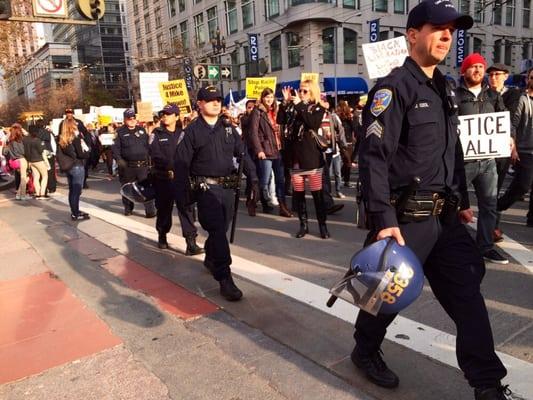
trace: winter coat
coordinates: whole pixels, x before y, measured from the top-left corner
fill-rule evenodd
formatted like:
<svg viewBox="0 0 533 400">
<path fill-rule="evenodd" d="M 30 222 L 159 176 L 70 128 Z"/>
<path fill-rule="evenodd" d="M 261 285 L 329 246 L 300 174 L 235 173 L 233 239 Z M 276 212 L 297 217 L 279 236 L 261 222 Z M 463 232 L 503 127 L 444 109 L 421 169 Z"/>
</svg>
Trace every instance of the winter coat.
<svg viewBox="0 0 533 400">
<path fill-rule="evenodd" d="M 515 142 L 518 152 L 521 153 L 533 154 L 533 97 L 523 94 L 520 98 L 515 112 L 512 116 L 512 125 L 516 131 L 515 138 Z"/>
<path fill-rule="evenodd" d="M 42 153 L 43 153 L 44 147 L 41 141 L 38 137 L 27 136 L 23 138 L 24 150 L 25 157 L 29 163 L 34 163 L 44 161 Z"/>
<path fill-rule="evenodd" d="M 253 155 L 255 158 L 260 152 L 264 152 L 267 159 L 278 159 L 280 155 L 274 129 L 268 115 L 265 107 L 261 104 L 257 105 L 251 113 L 249 124 L 249 133 L 252 145 Z"/>
</svg>

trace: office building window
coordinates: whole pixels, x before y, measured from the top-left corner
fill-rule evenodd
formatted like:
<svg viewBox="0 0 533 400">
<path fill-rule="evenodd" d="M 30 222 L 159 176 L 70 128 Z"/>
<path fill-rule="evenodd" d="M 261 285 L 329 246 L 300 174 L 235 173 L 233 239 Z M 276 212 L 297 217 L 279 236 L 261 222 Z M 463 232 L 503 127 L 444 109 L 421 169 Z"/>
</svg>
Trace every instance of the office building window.
<svg viewBox="0 0 533 400">
<path fill-rule="evenodd" d="M 143 0 L 143 8 L 144 10 L 148 9 L 149 4 L 148 0 Z"/>
<path fill-rule="evenodd" d="M 195 4 L 198 4 L 202 1 L 200 0 L 193 0 L 194 5 Z"/>
<path fill-rule="evenodd" d="M 474 37 L 473 40 L 473 52 L 476 53 L 482 54 L 482 49 L 483 43 L 481 39 Z"/>
<path fill-rule="evenodd" d="M 189 47 L 188 26 L 187 21 L 185 21 L 180 23 L 180 27 L 181 43 L 183 49 L 188 49 Z"/>
<path fill-rule="evenodd" d="M 357 32 L 350 29 L 345 28 L 343 29 L 344 41 L 343 45 L 344 47 L 344 64 L 357 64 Z"/>
<path fill-rule="evenodd" d="M 407 11 L 409 7 L 408 2 L 408 0 L 394 0 L 394 13 L 397 14 L 406 14 Z"/>
<path fill-rule="evenodd" d="M 242 10 L 243 28 L 245 28 L 253 26 L 255 21 L 254 20 L 254 1 L 247 0 L 243 0 L 242 5 Z"/>
<path fill-rule="evenodd" d="M 146 34 L 150 32 L 151 31 L 151 27 L 150 14 L 145 14 L 144 16 L 145 28 L 145 32 Z"/>
<path fill-rule="evenodd" d="M 279 5 L 279 0 L 267 0 L 265 1 L 266 5 L 266 14 L 267 19 L 277 16 L 279 16 L 280 12 Z"/>
<path fill-rule="evenodd" d="M 501 55 L 502 39 L 499 39 L 494 42 L 494 51 L 493 53 L 494 63 L 500 63 L 501 61 Z"/>
<path fill-rule="evenodd" d="M 359 0 L 343 0 L 343 8 L 358 9 L 360 9 L 360 4 Z"/>
<path fill-rule="evenodd" d="M 388 1 L 386 0 L 372 0 L 372 10 L 376 12 L 388 12 Z"/>
<path fill-rule="evenodd" d="M 525 60 L 530 58 L 530 43 L 527 42 L 522 45 L 522 59 Z"/>
<path fill-rule="evenodd" d="M 298 33 L 291 32 L 287 32 L 286 36 L 287 44 L 288 58 L 288 62 L 289 68 L 300 66 L 300 43 L 299 45 L 300 38 Z"/>
<path fill-rule="evenodd" d="M 155 20 L 155 28 L 157 29 L 161 27 L 162 26 L 161 15 L 161 10 L 160 8 L 156 8 L 154 12 Z"/>
<path fill-rule="evenodd" d="M 201 45 L 205 44 L 206 40 L 204 27 L 203 14 L 201 13 L 199 14 L 194 16 L 195 38 L 196 45 Z"/>
<path fill-rule="evenodd" d="M 185 11 L 186 7 L 185 0 L 178 0 L 178 10 L 180 13 Z"/>
<path fill-rule="evenodd" d="M 502 25 L 502 0 L 496 0 L 494 1 L 493 10 L 493 20 L 495 25 Z"/>
<path fill-rule="evenodd" d="M 176 16 L 176 0 L 168 0 L 168 4 L 169 14 L 171 18 L 175 16 Z"/>
<path fill-rule="evenodd" d="M 208 29 L 209 35 L 209 39 L 217 38 L 216 37 L 216 33 L 218 29 L 218 23 L 217 8 L 216 6 L 207 10 Z"/>
<path fill-rule="evenodd" d="M 238 31 L 238 18 L 237 13 L 236 0 L 227 0 L 226 2 L 225 0 L 226 17 L 227 31 L 230 34 L 234 33 Z"/>
<path fill-rule="evenodd" d="M 133 0 L 133 14 L 136 15 L 138 14 L 139 10 L 138 4 L 137 0 Z"/>
<path fill-rule="evenodd" d="M 506 4 L 506 26 L 514 26 L 515 16 L 515 0 L 509 0 Z"/>
<path fill-rule="evenodd" d="M 474 13 L 473 18 L 475 22 L 484 22 L 485 9 L 486 7 L 485 0 L 475 0 L 474 3 Z"/>
<path fill-rule="evenodd" d="M 178 34 L 178 30 L 177 26 L 172 26 L 169 30 L 170 46 L 171 44 L 172 53 L 176 53 L 179 49 L 178 43 L 179 39 Z"/>
<path fill-rule="evenodd" d="M 153 56 L 153 40 L 151 38 L 146 41 L 147 52 L 147 56 L 148 58 L 152 58 Z"/>
<path fill-rule="evenodd" d="M 512 60 L 512 54 L 513 44 L 509 41 L 507 39 L 505 46 L 504 60 L 504 64 L 511 66 L 513 65 Z"/>
<path fill-rule="evenodd" d="M 470 0 L 460 0 L 459 3 L 459 9 L 461 13 L 465 14 L 470 15 Z"/>
<path fill-rule="evenodd" d="M 276 71 L 282 69 L 282 61 L 281 38 L 281 34 L 273 39 L 269 42 L 270 50 L 271 67 L 271 71 Z M 245 54 L 246 56 L 246 51 Z"/>
<path fill-rule="evenodd" d="M 161 55 L 165 50 L 163 34 L 159 34 L 156 38 L 157 47 L 158 55 Z"/>
<path fill-rule="evenodd" d="M 140 39 L 141 35 L 141 27 L 140 20 L 136 20 L 135 23 L 135 28 L 136 38 L 139 39 Z"/>
<path fill-rule="evenodd" d="M 388 40 L 389 38 L 389 31 L 380 31 L 379 34 L 379 41 Z"/>
<path fill-rule="evenodd" d="M 523 0 L 523 13 L 522 17 L 523 21 L 522 25 L 525 29 L 530 27 L 530 16 L 531 0 Z"/>
<path fill-rule="evenodd" d="M 322 40 L 323 62 L 325 64 L 334 64 L 335 62 L 334 57 L 335 59 L 335 28 L 327 28 L 322 31 Z"/>
</svg>

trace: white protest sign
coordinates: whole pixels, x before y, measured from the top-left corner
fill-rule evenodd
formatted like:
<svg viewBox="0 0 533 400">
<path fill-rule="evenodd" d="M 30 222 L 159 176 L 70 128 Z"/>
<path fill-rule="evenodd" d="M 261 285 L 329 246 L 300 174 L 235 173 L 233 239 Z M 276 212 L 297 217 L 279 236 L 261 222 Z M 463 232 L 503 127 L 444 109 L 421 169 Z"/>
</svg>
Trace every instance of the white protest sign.
<svg viewBox="0 0 533 400">
<path fill-rule="evenodd" d="M 479 114 L 459 116 L 460 123 L 459 128 L 461 142 L 465 160 L 473 160 L 491 158 L 510 157 L 510 135 L 511 131 L 510 116 L 509 111 L 504 112 Z"/>
<path fill-rule="evenodd" d="M 159 83 L 163 82 L 167 82 L 169 80 L 169 76 L 168 72 L 140 72 L 139 75 L 139 81 L 141 96 L 141 100 L 144 102 L 152 102 L 153 109 L 157 111 L 161 110 L 165 105 L 161 96 L 159 88 Z"/>
<path fill-rule="evenodd" d="M 404 36 L 396 38 L 372 43 L 363 43 L 362 48 L 365 62 L 370 79 L 376 79 L 388 75 L 392 69 L 403 65 L 405 59 L 408 55 L 406 40 Z"/>
<path fill-rule="evenodd" d="M 110 146 L 114 144 L 114 135 L 112 134 L 102 134 L 98 136 L 100 143 L 104 146 Z"/>
</svg>

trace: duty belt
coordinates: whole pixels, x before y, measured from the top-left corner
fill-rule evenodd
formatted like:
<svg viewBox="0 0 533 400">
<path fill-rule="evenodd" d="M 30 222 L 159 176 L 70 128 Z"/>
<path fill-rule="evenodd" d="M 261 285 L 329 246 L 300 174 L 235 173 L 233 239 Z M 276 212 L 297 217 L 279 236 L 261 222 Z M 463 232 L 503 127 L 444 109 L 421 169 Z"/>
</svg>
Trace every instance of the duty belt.
<svg viewBox="0 0 533 400">
<path fill-rule="evenodd" d="M 205 190 L 209 189 L 209 185 L 219 185 L 226 189 L 237 189 L 239 184 L 239 179 L 237 175 L 228 175 L 230 176 L 216 177 L 194 176 L 190 177 L 191 187 L 196 190 L 198 189 Z"/>
<path fill-rule="evenodd" d="M 426 195 L 420 195 L 410 196 L 407 200 L 404 211 L 401 213 L 406 217 L 410 217 L 414 219 L 419 218 L 423 218 L 431 216 L 437 216 L 441 214 L 443 210 L 446 201 L 444 195 L 437 193 L 433 193 Z M 397 199 L 391 199 L 391 204 L 395 205 Z"/>
<path fill-rule="evenodd" d="M 148 162 L 145 160 L 141 160 L 143 161 L 127 161 L 128 168 L 129 167 L 143 167 L 148 166 Z"/>
</svg>

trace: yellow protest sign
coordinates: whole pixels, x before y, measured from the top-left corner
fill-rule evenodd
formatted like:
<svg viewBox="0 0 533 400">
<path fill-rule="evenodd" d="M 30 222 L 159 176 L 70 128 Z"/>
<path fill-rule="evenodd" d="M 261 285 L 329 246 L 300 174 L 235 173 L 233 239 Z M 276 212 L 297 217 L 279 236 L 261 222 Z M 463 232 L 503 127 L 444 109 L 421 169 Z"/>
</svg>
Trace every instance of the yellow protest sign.
<svg viewBox="0 0 533 400">
<path fill-rule="evenodd" d="M 317 84 L 319 84 L 319 75 L 318 73 L 314 73 L 302 72 L 301 75 L 300 82 L 306 81 L 309 80 Z"/>
<path fill-rule="evenodd" d="M 112 116 L 108 115 L 99 115 L 98 118 L 98 122 L 100 126 L 106 126 L 112 123 L 113 121 L 113 120 Z"/>
<path fill-rule="evenodd" d="M 180 109 L 180 114 L 186 114 L 191 113 L 192 110 L 188 92 L 186 86 L 185 80 L 183 79 L 176 80 L 165 82 L 160 82 L 159 85 L 160 94 L 164 104 L 173 104 L 177 105 Z"/>
<path fill-rule="evenodd" d="M 277 77 L 265 77 L 261 78 L 246 78 L 246 97 L 249 99 L 259 99 L 262 91 L 266 88 L 270 88 L 275 92 L 276 85 L 277 81 Z"/>
</svg>

